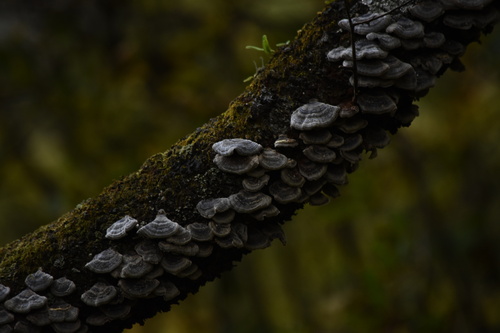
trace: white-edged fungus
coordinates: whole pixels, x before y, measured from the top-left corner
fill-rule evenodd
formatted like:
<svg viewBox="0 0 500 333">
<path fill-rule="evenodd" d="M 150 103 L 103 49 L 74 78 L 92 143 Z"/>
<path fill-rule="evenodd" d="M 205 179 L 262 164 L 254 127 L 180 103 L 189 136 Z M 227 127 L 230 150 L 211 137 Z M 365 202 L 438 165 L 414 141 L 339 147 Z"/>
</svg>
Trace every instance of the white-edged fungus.
<svg viewBox="0 0 500 333">
<path fill-rule="evenodd" d="M 366 39 L 373 41 L 378 41 L 379 44 L 381 48 L 387 51 L 388 51 L 401 47 L 401 43 L 400 39 L 391 35 L 384 33 L 373 33 L 373 32 L 366 35 Z"/>
<path fill-rule="evenodd" d="M 61 277 L 53 281 L 52 285 L 50 287 L 50 293 L 55 296 L 59 297 L 63 297 L 69 295 L 75 291 L 76 290 L 76 286 L 74 282 L 70 280 L 65 277 Z"/>
<path fill-rule="evenodd" d="M 163 256 L 156 243 L 147 239 L 136 244 L 134 248 L 137 253 L 141 256 L 144 262 L 156 265 L 160 262 Z"/>
<path fill-rule="evenodd" d="M 287 166 L 288 158 L 284 155 L 271 148 L 265 148 L 259 156 L 259 165 L 267 170 L 279 170 Z"/>
<path fill-rule="evenodd" d="M 161 241 L 163 242 L 159 242 L 159 247 L 163 252 L 167 253 L 183 255 L 189 256 L 193 256 L 197 255 L 199 249 L 197 244 L 192 242 L 189 243 L 184 245 L 177 245 Z"/>
<path fill-rule="evenodd" d="M 250 170 L 252 171 L 247 172 L 246 175 L 251 177 L 258 178 L 259 178 L 265 175 L 267 171 L 267 170 L 261 167 L 255 167 L 257 168 Z"/>
<path fill-rule="evenodd" d="M 104 305 L 110 303 L 114 299 L 117 294 L 117 291 L 115 287 L 107 284 L 103 282 L 97 282 L 88 290 L 81 295 L 81 299 L 85 304 L 89 306 L 96 307 Z"/>
<path fill-rule="evenodd" d="M 66 322 L 75 321 L 78 319 L 79 309 L 61 300 L 57 300 L 57 301 L 53 303 L 48 307 L 47 311 L 50 322 Z"/>
<path fill-rule="evenodd" d="M 242 175 L 249 172 L 255 168 L 259 165 L 259 160 L 257 155 L 247 156 L 241 156 L 237 155 L 231 156 L 224 156 L 217 154 L 213 161 L 217 166 L 221 170 L 225 172 Z"/>
<path fill-rule="evenodd" d="M 389 65 L 381 60 L 377 59 L 370 59 L 368 60 L 362 60 L 356 62 L 356 73 L 359 75 L 373 77 L 378 77 L 382 76 L 385 72 L 389 70 Z M 352 68 L 354 65 L 353 61 L 349 60 L 345 60 L 343 63 L 343 67 Z"/>
<path fill-rule="evenodd" d="M 392 21 L 391 15 L 381 15 L 378 13 L 368 13 L 352 18 L 351 22 L 354 27 L 354 33 L 361 35 L 365 35 L 371 32 L 377 32 L 385 29 Z M 338 24 L 341 28 L 345 30 L 350 31 L 350 23 L 348 19 L 341 19 Z"/>
<path fill-rule="evenodd" d="M 235 153 L 241 156 L 248 156 L 255 155 L 260 153 L 263 147 L 259 144 L 250 140 L 237 138 L 232 139 L 225 139 L 217 142 L 212 145 L 212 149 L 218 154 L 222 156 L 230 156 Z"/>
<path fill-rule="evenodd" d="M 385 63 L 389 65 L 389 71 L 385 72 L 382 78 L 392 80 L 400 78 L 413 68 L 411 65 L 398 59 L 397 57 L 392 56 L 388 56 L 384 61 L 385 61 Z"/>
<path fill-rule="evenodd" d="M 433 1 L 422 1 L 410 7 L 409 10 L 410 14 L 416 18 L 422 21 L 429 22 L 433 21 L 439 17 L 444 13 L 444 9 L 442 5 L 439 1 L 431 0 Z"/>
<path fill-rule="evenodd" d="M 362 135 L 358 134 L 351 134 L 353 135 L 349 135 L 344 138 L 344 143 L 340 148 L 341 151 L 350 151 L 355 149 L 361 145 L 363 141 Z"/>
<path fill-rule="evenodd" d="M 100 274 L 109 273 L 115 269 L 121 264 L 122 260 L 122 255 L 113 249 L 109 248 L 95 255 L 92 260 L 86 263 L 85 267 L 91 271 Z"/>
<path fill-rule="evenodd" d="M 281 134 L 280 134 L 274 143 L 274 147 L 277 148 L 292 148 L 297 146 L 299 144 L 298 143 L 295 139 L 291 138 L 290 139 L 287 135 Z"/>
<path fill-rule="evenodd" d="M 156 279 L 149 280 L 143 279 L 120 279 L 118 282 L 118 286 L 121 290 L 126 298 L 133 299 L 146 298 L 152 295 L 154 290 L 159 286 L 160 282 Z"/>
<path fill-rule="evenodd" d="M 301 187 L 303 186 L 305 182 L 305 178 L 302 176 L 297 167 L 293 168 L 289 168 L 281 170 L 280 175 L 281 180 L 286 184 L 290 186 L 297 187 Z"/>
<path fill-rule="evenodd" d="M 200 243 L 198 244 L 199 250 L 197 254 L 195 255 L 198 257 L 207 257 L 211 255 L 213 251 L 213 245 L 205 242 L 206 243 Z"/>
<path fill-rule="evenodd" d="M 387 51 L 382 49 L 379 44 L 371 40 L 362 39 L 355 42 L 356 60 L 367 59 L 382 59 L 388 56 Z M 337 47 L 337 48 L 331 50 L 327 55 L 328 60 L 334 62 L 342 60 L 353 60 L 352 48 Z"/>
<path fill-rule="evenodd" d="M 310 160 L 314 162 L 321 163 L 329 163 L 333 161 L 336 157 L 336 152 L 324 146 L 318 145 L 310 145 L 302 151 L 304 155 L 305 156 Z"/>
<path fill-rule="evenodd" d="M 180 291 L 179 290 L 172 282 L 168 281 L 162 281 L 161 284 L 165 289 L 165 291 L 163 295 L 163 298 L 165 301 L 169 301 L 180 295 Z"/>
<path fill-rule="evenodd" d="M 164 274 L 164 270 L 163 269 L 160 265 L 156 265 L 153 270 L 145 275 L 144 276 L 143 278 L 146 279 L 155 279 L 160 277 Z"/>
<path fill-rule="evenodd" d="M 309 197 L 309 204 L 313 206 L 319 206 L 328 204 L 330 200 L 329 198 L 320 192 L 317 192 Z"/>
<path fill-rule="evenodd" d="M 364 92 L 359 94 L 358 97 L 357 102 L 362 112 L 366 114 L 377 114 L 393 113 L 397 108 L 396 104 L 390 96 L 381 91 L 374 91 L 372 92 Z"/>
<path fill-rule="evenodd" d="M 293 187 L 286 184 L 279 179 L 271 184 L 269 188 L 269 192 L 278 203 L 284 204 L 288 203 L 293 202 L 299 199 L 301 195 L 301 189 L 297 187 Z"/>
<path fill-rule="evenodd" d="M 225 212 L 219 213 L 214 215 L 212 219 L 214 221 L 218 223 L 225 224 L 231 223 L 234 219 L 236 215 L 236 212 L 232 209 Z"/>
<path fill-rule="evenodd" d="M 362 158 L 362 150 L 360 149 L 354 149 L 356 150 L 344 151 L 340 151 L 340 154 L 344 160 L 350 163 L 352 164 L 350 165 L 356 165 Z"/>
<path fill-rule="evenodd" d="M 367 144 L 368 148 L 383 148 L 389 144 L 390 142 L 390 137 L 387 132 L 383 129 L 379 127 L 370 127 L 365 130 L 362 134 L 365 144 Z"/>
<path fill-rule="evenodd" d="M 302 132 L 299 134 L 299 138 L 306 144 L 325 144 L 329 142 L 332 136 L 332 135 L 329 130 L 325 129 L 319 129 L 321 130 L 309 131 Z"/>
<path fill-rule="evenodd" d="M 230 195 L 229 200 L 233 209 L 239 213 L 251 213 L 266 207 L 270 205 L 272 200 L 270 196 L 260 192 L 251 192 L 243 190 L 235 194 Z"/>
<path fill-rule="evenodd" d="M 227 224 L 220 224 L 212 222 L 210 222 L 209 225 L 214 236 L 219 237 L 224 237 L 228 235 L 231 231 L 231 226 Z"/>
<path fill-rule="evenodd" d="M 325 173 L 327 169 L 327 165 L 326 164 L 318 163 L 313 162 L 308 159 L 301 159 L 298 163 L 298 168 L 300 173 L 306 180 L 311 181 L 317 180 L 321 178 Z"/>
<path fill-rule="evenodd" d="M 347 118 L 335 124 L 337 125 L 335 126 L 343 132 L 349 134 L 355 133 L 364 128 L 368 125 L 368 121 L 364 118 L 360 117 L 354 117 L 350 118 Z"/>
<path fill-rule="evenodd" d="M 120 272 L 120 278 L 140 278 L 150 272 L 154 267 L 153 265 L 144 261 L 140 255 L 132 255 L 125 254 L 123 257 L 123 263 Z"/>
<path fill-rule="evenodd" d="M 332 139 L 327 143 L 327 147 L 332 148 L 338 148 L 343 145 L 344 141 L 344 140 L 343 136 L 333 133 L 332 135 Z"/>
<path fill-rule="evenodd" d="M 260 177 L 248 177 L 244 179 L 243 178 L 242 184 L 243 188 L 248 191 L 252 192 L 256 192 L 261 190 L 263 187 L 267 185 L 270 178 L 270 176 L 266 174 Z"/>
<path fill-rule="evenodd" d="M 46 289 L 52 284 L 53 278 L 50 274 L 45 273 L 40 269 L 36 272 L 28 275 L 25 280 L 25 284 L 31 289 L 36 292 L 42 291 Z"/>
<path fill-rule="evenodd" d="M 192 261 L 185 257 L 176 255 L 168 255 L 163 258 L 161 262 L 161 265 L 165 272 L 169 273 L 173 275 L 178 275 L 179 273 L 192 265 Z"/>
<path fill-rule="evenodd" d="M 187 278 L 193 275 L 197 272 L 201 272 L 196 264 L 192 264 L 192 265 L 188 267 L 180 272 L 179 272 L 177 276 L 181 278 Z"/>
<path fill-rule="evenodd" d="M 322 192 L 332 198 L 336 198 L 340 196 L 340 192 L 338 188 L 334 185 L 330 183 L 328 183 L 324 185 L 322 189 Z"/>
<path fill-rule="evenodd" d="M 165 240 L 168 242 L 177 245 L 182 245 L 186 244 L 190 242 L 192 238 L 190 232 L 186 229 L 182 227 L 181 227 L 177 233 L 172 236 L 169 237 Z M 217 214 L 213 217 L 215 218 L 218 214 Z M 228 213 L 226 212 L 224 213 L 220 213 L 223 214 Z"/>
<path fill-rule="evenodd" d="M 291 128 L 302 131 L 328 127 L 337 119 L 340 108 L 339 107 L 315 101 L 302 105 L 293 112 L 291 116 L 290 123 Z"/>
<path fill-rule="evenodd" d="M 207 219 L 211 219 L 215 214 L 225 212 L 231 208 L 230 202 L 228 198 L 213 198 L 211 199 L 206 199 L 199 201 L 196 207 L 197 210 L 201 216 Z"/>
<path fill-rule="evenodd" d="M 29 312 L 33 310 L 41 308 L 46 305 L 47 301 L 47 297 L 36 294 L 33 290 L 29 289 L 25 289 L 15 296 L 5 301 L 4 306 L 6 309 L 12 312 L 24 314 Z"/>
<path fill-rule="evenodd" d="M 314 194 L 321 190 L 322 188 L 327 182 L 324 178 L 315 181 L 309 182 L 308 182 L 302 187 L 303 191 L 304 192 L 309 196 Z"/>
<path fill-rule="evenodd" d="M 0 325 L 4 325 L 13 322 L 15 318 L 13 314 L 9 312 L 4 309 L 0 309 Z"/>
<path fill-rule="evenodd" d="M 207 223 L 202 223 L 196 222 L 188 225 L 187 228 L 190 232 L 193 240 L 203 242 L 211 240 L 213 238 L 213 234 L 210 227 L 209 227 Z"/>
<path fill-rule="evenodd" d="M 0 303 L 2 303 L 8 296 L 11 290 L 9 287 L 2 284 L 0 284 Z"/>
<path fill-rule="evenodd" d="M 324 178 L 329 183 L 339 185 L 344 185 L 348 183 L 347 174 L 345 167 L 342 165 L 329 165 L 328 170 L 325 175 Z M 318 192 L 317 190 L 315 193 Z"/>
<path fill-rule="evenodd" d="M 271 204 L 271 205 L 265 208 L 251 214 L 253 218 L 259 221 L 262 221 L 267 218 L 276 216 L 280 213 L 279 209 L 275 206 Z"/>
<path fill-rule="evenodd" d="M 396 36 L 404 39 L 421 38 L 424 36 L 424 27 L 422 23 L 418 21 L 415 21 L 405 17 L 400 17 L 396 22 L 391 24 L 386 28 L 386 32 L 392 34 L 396 35 Z"/>
<path fill-rule="evenodd" d="M 48 311 L 48 307 L 44 307 L 40 309 L 35 311 L 31 311 L 26 317 L 27 320 L 34 325 L 39 327 L 48 325 L 52 322 L 49 318 Z"/>
<path fill-rule="evenodd" d="M 424 35 L 423 42 L 425 47 L 428 48 L 438 48 L 442 46 L 445 42 L 446 40 L 444 34 L 443 34 L 439 32 L 429 32 Z"/>
<path fill-rule="evenodd" d="M 168 219 L 164 210 L 160 209 L 154 220 L 142 227 L 137 231 L 137 234 L 149 238 L 166 238 L 175 234 L 179 230 L 181 226 L 177 223 Z"/>
<path fill-rule="evenodd" d="M 126 236 L 128 231 L 132 230 L 138 224 L 138 220 L 135 219 L 128 215 L 113 223 L 110 227 L 107 228 L 105 237 L 113 240 L 120 239 Z"/>
</svg>

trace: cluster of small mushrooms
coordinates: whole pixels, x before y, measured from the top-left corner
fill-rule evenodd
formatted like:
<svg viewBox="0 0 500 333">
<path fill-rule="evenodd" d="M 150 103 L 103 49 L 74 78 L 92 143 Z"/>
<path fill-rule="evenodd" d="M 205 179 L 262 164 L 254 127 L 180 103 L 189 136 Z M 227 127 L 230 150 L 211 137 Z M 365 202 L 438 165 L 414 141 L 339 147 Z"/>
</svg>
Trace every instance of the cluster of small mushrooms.
<svg viewBox="0 0 500 333">
<path fill-rule="evenodd" d="M 498 19 L 498 12 L 490 0 L 425 0 L 412 2 L 402 9 L 388 14 L 374 11 L 339 23 L 341 29 L 354 33 L 354 44 L 334 48 L 327 53 L 327 60 L 353 72 L 350 82 L 357 92 L 355 106 L 347 107 L 332 105 L 315 100 L 301 106 L 291 113 L 289 134 L 277 136 L 273 147 L 265 147 L 253 141 L 239 138 L 226 139 L 213 144 L 215 166 L 223 172 L 241 176 L 241 190 L 226 197 L 202 199 L 195 207 L 201 219 L 193 223 L 171 221 L 161 209 L 154 220 L 146 223 L 127 215 L 108 227 L 105 237 L 112 242 L 125 239 L 133 246 L 123 254 L 112 246 L 96 255 L 81 268 L 98 276 L 96 284 L 81 292 L 75 303 L 73 295 L 78 289 L 75 283 L 63 276 L 54 278 L 40 269 L 25 278 L 25 289 L 15 293 L 7 286 L 0 284 L 0 332 L 49 332 L 70 333 L 91 331 L 96 327 L 127 317 L 137 300 L 148 298 L 161 298 L 166 302 L 174 300 L 180 292 L 174 281 L 199 279 L 203 274 L 195 259 L 211 256 L 213 248 L 254 250 L 267 247 L 275 237 L 284 241 L 283 230 L 273 219 L 281 213 L 279 208 L 291 204 L 323 205 L 339 195 L 338 187 L 347 183 L 347 174 L 355 170 L 364 152 L 376 156 L 376 150 L 389 144 L 389 136 L 385 129 L 368 120 L 374 117 L 391 116 L 408 126 L 417 114 L 416 107 L 406 111 L 397 110 L 400 98 L 410 95 L 412 100 L 425 95 L 438 76 L 464 53 L 465 45 L 447 35 L 454 36 L 473 28 L 483 29 Z M 84 317 L 79 308 L 87 306 Z"/>
</svg>

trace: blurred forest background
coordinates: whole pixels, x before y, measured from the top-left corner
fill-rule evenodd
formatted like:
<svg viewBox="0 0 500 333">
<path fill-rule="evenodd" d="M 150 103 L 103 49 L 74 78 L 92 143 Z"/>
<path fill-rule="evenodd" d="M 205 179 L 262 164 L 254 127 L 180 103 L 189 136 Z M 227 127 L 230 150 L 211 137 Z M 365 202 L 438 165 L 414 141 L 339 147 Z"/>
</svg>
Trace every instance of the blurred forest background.
<svg viewBox="0 0 500 333">
<path fill-rule="evenodd" d="M 500 35 L 498 31 L 469 48 L 465 59 L 466 73 L 447 73 L 419 104 L 421 113 L 411 128 L 402 130 L 375 160 L 363 161 L 359 170 L 351 176 L 342 196 L 325 207 L 307 207 L 285 227 L 289 245 L 274 244 L 270 249 L 250 254 L 233 270 L 165 314 L 160 315 L 127 332 L 203 333 L 296 332 L 500 332 L 500 52 Z M 322 0 L 182 0 L 104 1 L 86 0 L 0 1 L 0 241 L 3 245 L 53 220 L 83 200 L 98 194 L 105 185 L 138 169 L 149 156 L 165 150 L 178 139 L 225 110 L 229 102 L 244 90 L 244 78 L 253 75 L 265 54 L 245 49 L 246 44 L 260 46 L 262 34 L 267 34 L 272 45 L 294 38 L 296 32 L 324 6 Z"/>
</svg>

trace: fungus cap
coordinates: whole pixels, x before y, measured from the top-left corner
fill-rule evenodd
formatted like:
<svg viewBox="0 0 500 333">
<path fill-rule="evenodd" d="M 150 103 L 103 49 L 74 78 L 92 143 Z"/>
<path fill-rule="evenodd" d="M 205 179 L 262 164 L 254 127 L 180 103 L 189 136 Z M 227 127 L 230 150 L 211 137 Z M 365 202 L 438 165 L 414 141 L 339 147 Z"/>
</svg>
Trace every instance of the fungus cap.
<svg viewBox="0 0 500 333">
<path fill-rule="evenodd" d="M 86 263 L 85 267 L 91 271 L 100 274 L 109 273 L 115 269 L 121 264 L 122 260 L 122 255 L 113 249 L 109 248 L 95 255 L 92 260 Z"/>
<path fill-rule="evenodd" d="M 326 129 L 320 129 L 322 130 L 308 131 L 302 132 L 299 134 L 299 138 L 306 144 L 325 144 L 329 142 L 332 136 L 332 134 Z"/>
<path fill-rule="evenodd" d="M 446 39 L 444 35 L 444 34 L 437 32 L 429 32 L 424 35 L 423 42 L 425 47 L 428 48 L 438 48 L 442 46 L 445 43 Z"/>
<path fill-rule="evenodd" d="M 149 280 L 143 279 L 120 279 L 118 282 L 118 286 L 122 291 L 126 298 L 132 299 L 145 298 L 152 296 L 154 290 L 159 286 L 160 282 L 156 279 Z"/>
<path fill-rule="evenodd" d="M 126 216 L 113 223 L 110 227 L 107 228 L 105 237 L 109 239 L 113 239 L 114 240 L 122 238 L 126 236 L 128 231 L 129 231 L 135 227 L 138 223 L 138 221 L 128 215 L 126 215 Z"/>
<path fill-rule="evenodd" d="M 311 145 L 306 148 L 303 151 L 304 156 L 305 156 L 310 160 L 314 162 L 321 163 L 329 163 L 333 161 L 336 157 L 336 152 L 324 146 L 318 145 Z"/>
<path fill-rule="evenodd" d="M 371 32 L 377 32 L 385 29 L 392 21 L 392 17 L 389 15 L 381 15 L 378 13 L 368 13 L 352 18 L 351 22 L 354 27 L 354 33 L 361 35 L 365 35 Z M 348 19 L 341 19 L 338 24 L 341 28 L 345 30 L 350 31 L 350 23 Z"/>
<path fill-rule="evenodd" d="M 389 65 L 381 60 L 377 59 L 369 59 L 356 62 L 356 70 L 358 75 L 374 77 L 379 77 L 389 70 Z M 349 68 L 353 68 L 354 64 L 352 60 L 345 60 L 343 63 L 343 67 Z"/>
<path fill-rule="evenodd" d="M 85 304 L 89 306 L 96 307 L 104 305 L 110 303 L 114 299 L 117 294 L 117 291 L 115 287 L 107 284 L 103 282 L 97 282 L 88 290 L 81 295 L 81 299 Z"/>
<path fill-rule="evenodd" d="M 154 267 L 153 265 L 144 261 L 140 255 L 131 255 L 125 254 L 127 255 L 123 255 L 123 266 L 121 267 L 120 276 L 122 278 L 140 278 L 150 272 Z"/>
<path fill-rule="evenodd" d="M 242 185 L 244 189 L 251 192 L 255 192 L 260 191 L 263 187 L 267 185 L 270 178 L 270 176 L 266 174 L 260 177 L 249 177 L 245 178 L 242 182 Z"/>
<path fill-rule="evenodd" d="M 349 134 L 355 133 L 366 127 L 368 125 L 368 121 L 364 118 L 360 117 L 351 117 L 353 118 L 342 119 L 344 120 L 335 125 L 343 132 Z"/>
<path fill-rule="evenodd" d="M 165 240 L 168 242 L 177 245 L 184 245 L 190 242 L 192 238 L 190 232 L 186 229 L 182 227 L 181 227 L 177 233 L 172 236 L 169 237 Z"/>
<path fill-rule="evenodd" d="M 237 193 L 229 196 L 229 200 L 234 210 L 239 213 L 251 213 L 266 207 L 270 205 L 272 200 L 269 196 L 263 193 L 259 192 L 251 192 L 242 190 Z"/>
<path fill-rule="evenodd" d="M 265 148 L 259 156 L 259 165 L 265 169 L 270 170 L 278 170 L 287 166 L 288 158 L 284 155 L 271 148 Z"/>
<path fill-rule="evenodd" d="M 315 101 L 301 106 L 292 113 L 290 122 L 290 126 L 294 129 L 302 131 L 328 127 L 337 119 L 340 108 L 339 107 Z"/>
<path fill-rule="evenodd" d="M 320 192 L 317 192 L 309 197 L 309 204 L 313 206 L 319 206 L 328 204 L 330 200 L 329 199 L 329 198 Z"/>
<path fill-rule="evenodd" d="M 344 143 L 340 148 L 341 151 L 350 151 L 355 149 L 361 145 L 363 141 L 362 135 L 358 134 L 351 134 L 353 135 L 346 136 L 344 139 Z"/>
<path fill-rule="evenodd" d="M 286 204 L 287 203 L 293 202 L 297 200 L 301 197 L 301 189 L 297 187 L 293 187 L 286 184 L 280 180 L 278 180 L 271 184 L 269 188 L 269 192 L 278 203 Z"/>
<path fill-rule="evenodd" d="M 424 36 L 424 27 L 421 22 L 412 20 L 406 17 L 401 17 L 394 23 L 393 23 L 386 28 L 386 32 L 392 34 L 396 35 L 396 36 L 404 39 L 421 38 Z"/>
<path fill-rule="evenodd" d="M 366 39 L 373 41 L 378 41 L 379 44 L 381 48 L 387 51 L 395 49 L 401 47 L 401 40 L 398 38 L 388 34 L 384 33 L 375 33 L 373 32 L 366 35 Z"/>
<path fill-rule="evenodd" d="M 53 281 L 53 282 L 50 288 L 50 291 L 54 296 L 61 297 L 69 295 L 75 291 L 76 287 L 75 283 L 65 277 L 61 277 Z"/>
<path fill-rule="evenodd" d="M 274 147 L 277 148 L 292 148 L 297 146 L 298 144 L 298 142 L 294 139 L 287 136 L 283 134 L 280 134 L 274 143 Z"/>
<path fill-rule="evenodd" d="M 1 303 L 6 299 L 9 294 L 11 290 L 9 287 L 2 284 L 0 284 L 0 303 Z"/>
<path fill-rule="evenodd" d="M 259 165 L 259 159 L 257 155 L 247 156 L 241 156 L 237 155 L 233 156 L 224 156 L 217 154 L 213 161 L 221 171 L 241 175 L 249 172 L 255 168 Z"/>
<path fill-rule="evenodd" d="M 182 256 L 172 255 L 168 255 L 163 258 L 161 262 L 161 265 L 165 271 L 173 275 L 175 275 L 179 274 L 179 273 L 192 265 L 192 261 L 187 258 Z"/>
<path fill-rule="evenodd" d="M 409 10 L 410 14 L 416 18 L 423 21 L 428 22 L 434 21 L 436 19 L 444 13 L 444 9 L 441 3 L 437 1 L 433 0 L 434 1 L 422 1 L 410 7 Z"/>
<path fill-rule="evenodd" d="M 212 198 L 210 199 L 206 199 L 199 201 L 196 207 L 197 210 L 201 216 L 207 219 L 211 219 L 215 214 L 227 211 L 232 207 L 228 198 Z"/>
<path fill-rule="evenodd" d="M 348 183 L 347 174 L 345 167 L 342 165 L 329 165 L 328 170 L 325 175 L 324 178 L 328 183 L 333 184 L 340 185 L 344 185 Z"/>
<path fill-rule="evenodd" d="M 374 91 L 370 93 L 364 92 L 358 95 L 357 102 L 362 112 L 366 114 L 379 114 L 392 113 L 396 111 L 397 107 L 394 101 L 388 95 L 383 92 L 379 91 Z"/>
<path fill-rule="evenodd" d="M 159 264 L 163 256 L 156 243 L 147 239 L 136 244 L 134 248 L 137 253 L 142 257 L 143 261 L 154 265 Z"/>
<path fill-rule="evenodd" d="M 224 237 L 230 234 L 231 230 L 231 226 L 226 224 L 220 224 L 212 222 L 211 223 L 210 221 L 209 226 L 211 229 L 214 236 L 219 237 Z"/>
<path fill-rule="evenodd" d="M 190 232 L 193 240 L 203 242 L 211 240 L 213 238 L 213 234 L 210 227 L 207 225 L 209 224 L 196 222 L 188 225 L 187 228 Z"/>
<path fill-rule="evenodd" d="M 139 229 L 136 233 L 140 235 L 149 238 L 165 238 L 174 235 L 178 231 L 181 226 L 177 223 L 167 218 L 165 211 L 161 208 L 155 218 L 155 219 Z"/>
<path fill-rule="evenodd" d="M 107 316 L 113 319 L 122 319 L 126 317 L 130 312 L 131 308 L 131 304 L 122 303 L 121 304 L 117 304 L 107 305 L 100 308 L 103 313 Z"/>
<path fill-rule="evenodd" d="M 226 139 L 217 142 L 212 145 L 212 149 L 218 154 L 222 156 L 230 156 L 236 153 L 241 156 L 248 156 L 255 155 L 261 152 L 263 147 L 259 144 L 250 140 L 237 138 L 232 139 Z"/>
<path fill-rule="evenodd" d="M 163 241 L 158 243 L 159 247 L 163 252 L 167 253 L 183 255 L 188 256 L 194 256 L 198 254 L 199 248 L 197 244 L 192 242 L 189 243 L 184 245 L 177 245 Z"/>
<path fill-rule="evenodd" d="M 302 176 L 297 167 L 293 168 L 289 168 L 281 170 L 280 175 L 281 180 L 286 184 L 290 186 L 297 187 L 301 187 L 303 186 L 305 182 L 305 178 Z"/>
<path fill-rule="evenodd" d="M 233 221 L 236 215 L 236 212 L 232 209 L 222 213 L 219 213 L 213 216 L 212 220 L 216 222 L 217 223 L 225 224 L 230 223 Z"/>
<path fill-rule="evenodd" d="M 0 309 L 0 325 L 4 325 L 13 322 L 15 318 L 13 314 L 9 312 L 4 309 Z"/>
<path fill-rule="evenodd" d="M 313 162 L 308 159 L 301 159 L 298 163 L 298 167 L 299 171 L 306 180 L 311 181 L 317 180 L 322 177 L 325 173 L 327 169 L 327 165 L 326 164 L 318 163 Z"/>
<path fill-rule="evenodd" d="M 15 296 L 5 301 L 4 306 L 7 310 L 17 313 L 25 314 L 33 310 L 41 308 L 46 305 L 47 301 L 47 297 L 36 294 L 33 290 L 29 289 L 25 289 Z"/>
<path fill-rule="evenodd" d="M 57 300 L 57 301 L 53 303 L 48 307 L 47 314 L 50 322 L 64 322 L 75 321 L 78 319 L 79 309 L 61 300 Z"/>
<path fill-rule="evenodd" d="M 251 214 L 253 218 L 254 218 L 259 221 L 263 221 L 266 218 L 273 217 L 279 215 L 280 212 L 278 208 L 275 206 L 271 204 L 271 205 L 265 208 Z"/>
<path fill-rule="evenodd" d="M 31 289 L 36 292 L 42 291 L 46 289 L 52 284 L 53 278 L 50 274 L 45 273 L 40 269 L 36 272 L 28 275 L 25 280 L 25 284 Z"/>
</svg>

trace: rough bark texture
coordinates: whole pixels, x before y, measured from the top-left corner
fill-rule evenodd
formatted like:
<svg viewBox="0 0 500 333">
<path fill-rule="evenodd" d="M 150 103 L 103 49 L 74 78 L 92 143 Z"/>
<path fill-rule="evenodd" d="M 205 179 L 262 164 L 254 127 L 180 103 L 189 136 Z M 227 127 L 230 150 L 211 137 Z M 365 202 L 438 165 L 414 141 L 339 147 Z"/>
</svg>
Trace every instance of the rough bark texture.
<svg viewBox="0 0 500 333">
<path fill-rule="evenodd" d="M 119 279 L 108 274 L 97 274 L 84 267 L 95 255 L 109 248 L 123 254 L 130 253 L 142 238 L 132 232 L 124 238 L 116 240 L 106 239 L 106 229 L 116 221 L 128 215 L 143 223 L 154 220 L 159 210 L 163 209 L 168 218 L 184 227 L 196 222 L 208 223 L 196 210 L 197 203 L 204 199 L 227 197 L 241 190 L 242 176 L 221 171 L 213 162 L 215 153 L 212 149 L 213 143 L 230 138 L 246 138 L 271 149 L 280 133 L 300 143 L 298 147 L 285 149 L 284 153 L 289 158 L 301 161 L 304 147 L 299 138 L 300 132 L 290 127 L 290 118 L 293 111 L 313 99 L 348 110 L 353 106 L 354 87 L 349 81 L 352 70 L 342 66 L 342 61 L 327 57 L 328 52 L 341 46 L 348 50 L 351 40 L 350 30 L 340 29 L 338 23 L 347 16 L 343 0 L 330 4 L 299 32 L 297 37 L 292 43 L 277 50 L 267 66 L 254 79 L 246 91 L 232 102 L 227 111 L 184 138 L 167 151 L 153 156 L 136 172 L 110 185 L 97 197 L 85 201 L 56 221 L 0 249 L 0 284 L 10 288 L 10 293 L 3 298 L 0 290 L 0 315 L 11 315 L 11 320 L 0 321 L 0 331 L 5 332 L 14 327 L 36 327 L 28 316 L 32 313 L 51 310 L 60 300 L 47 291 L 38 292 L 48 298 L 42 306 L 27 312 L 11 310 L 3 304 L 26 288 L 25 278 L 40 268 L 55 279 L 65 277 L 76 283 L 76 290 L 63 298 L 65 304 L 78 308 L 78 319 L 66 321 L 78 328 L 67 331 L 118 332 L 162 311 L 167 311 L 171 306 L 233 266 L 249 250 L 246 246 L 222 247 L 214 241 L 211 255 L 200 257 L 194 256 L 189 259 L 198 267 L 200 274 L 193 279 L 165 273 L 162 278 L 172 282 L 180 293 L 170 300 L 150 295 L 146 298 L 126 296 L 119 287 L 113 305 L 124 301 L 134 309 L 128 314 L 111 318 L 101 325 L 92 325 L 88 318 L 100 313 L 101 308 L 86 305 L 80 296 L 98 282 L 115 287 Z M 423 58 L 439 58 L 442 64 L 430 77 L 440 76 L 447 68 L 461 69 L 458 58 L 464 51 L 451 49 L 478 40 L 481 32 L 489 32 L 497 17 L 498 1 L 485 1 L 476 7 L 472 1 L 442 1 L 444 12 L 435 19 L 424 20 L 425 30 L 441 33 L 454 44 L 435 48 L 417 47 L 417 51 L 399 48 L 389 52 L 415 66 L 415 53 Z M 393 133 L 400 127 L 409 125 L 416 112 L 413 102 L 424 95 L 429 88 L 403 89 L 391 85 L 387 88 L 398 109 L 378 114 L 365 111 L 362 106 L 357 118 L 367 122 L 366 128 L 379 129 Z M 305 203 L 297 202 L 286 203 L 274 202 L 281 214 L 258 222 L 247 214 L 237 214 L 237 222 L 257 232 L 272 225 L 277 226 L 290 219 Z M 472 18 L 459 29 L 442 22 L 446 15 Z M 356 86 L 358 95 L 378 93 L 385 94 L 385 88 L 370 88 L 361 82 Z M 353 17 L 369 12 L 370 8 L 360 3 L 354 3 L 351 7 Z M 347 161 L 340 163 L 349 174 L 357 168 L 357 161 Z M 61 327 L 53 324 L 40 326 L 42 331 L 62 331 Z M 373 151 L 377 148 L 365 144 L 358 151 Z M 388 9 L 397 9 L 398 3 L 388 3 Z M 269 235 L 269 239 L 280 237 L 278 231 Z M 269 172 L 272 182 L 278 173 Z M 390 15 L 407 15 L 397 10 Z M 487 17 L 487 13 L 494 13 L 494 18 Z M 363 34 L 354 39 L 364 39 Z"/>
</svg>

